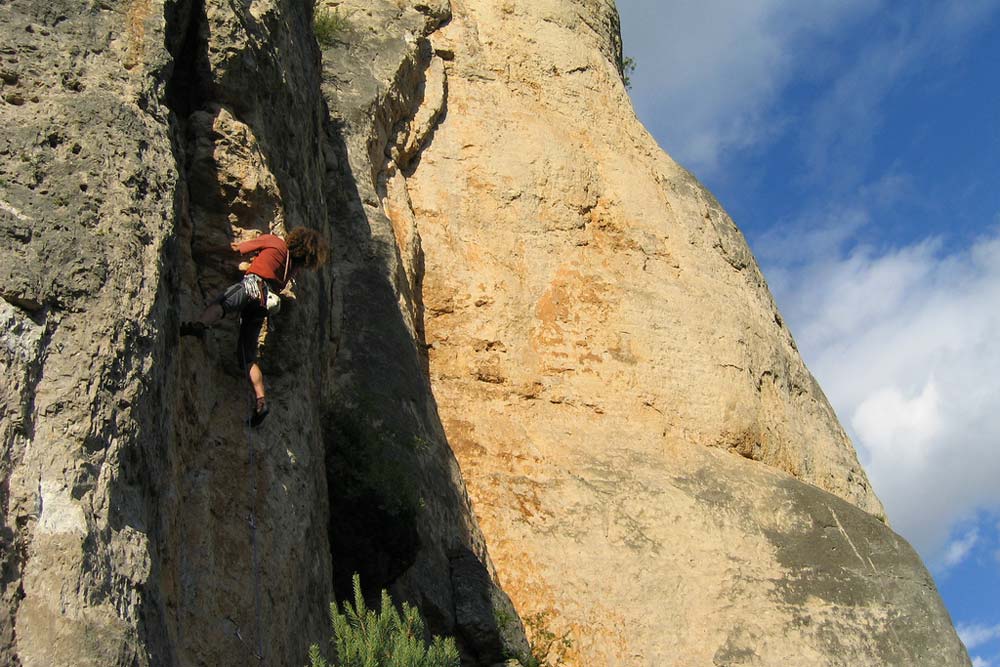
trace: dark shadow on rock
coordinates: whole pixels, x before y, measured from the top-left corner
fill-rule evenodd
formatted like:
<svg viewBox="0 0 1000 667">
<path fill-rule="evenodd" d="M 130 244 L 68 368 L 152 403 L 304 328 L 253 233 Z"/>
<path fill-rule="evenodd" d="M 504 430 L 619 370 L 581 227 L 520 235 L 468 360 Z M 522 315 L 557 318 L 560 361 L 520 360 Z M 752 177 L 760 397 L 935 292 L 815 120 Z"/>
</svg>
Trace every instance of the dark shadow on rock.
<svg viewBox="0 0 1000 667">
<path fill-rule="evenodd" d="M 333 270 L 337 280 L 330 297 L 339 318 L 330 327 L 336 353 L 330 370 L 328 412 L 324 419 L 327 435 L 327 478 L 331 515 L 329 539 L 337 599 L 350 599 L 352 574 L 359 572 L 365 598 L 376 601 L 380 588 L 392 589 L 396 598 L 419 606 L 431 634 L 456 636 L 466 665 L 493 665 L 504 657 L 528 653 L 522 624 L 508 598 L 495 584 L 470 546 L 475 538 L 469 531 L 471 511 L 458 468 L 439 418 L 422 351 L 403 315 L 399 293 L 393 283 L 400 260 L 391 223 L 382 210 L 373 182 L 359 184 L 359 179 L 371 179 L 371 167 L 352 167 L 347 142 L 362 143 L 333 118 L 327 127 L 326 161 L 328 166 L 326 198 L 335 244 Z M 497 619 L 505 619 L 507 627 L 501 629 Z"/>
<path fill-rule="evenodd" d="M 412 462 L 406 462 L 406 448 L 400 446 L 403 436 L 386 432 L 370 412 L 357 410 L 353 412 L 334 412 L 326 423 L 327 442 L 326 463 L 330 507 L 329 536 L 334 564 L 334 592 L 337 600 L 351 599 L 352 573 L 358 573 L 369 594 L 388 587 L 415 562 L 420 545 L 416 522 L 420 499 L 410 473 Z"/>
<path fill-rule="evenodd" d="M 504 592 L 494 587 L 487 569 L 471 550 L 463 549 L 449 553 L 450 575 L 454 597 L 457 638 L 466 653 L 473 657 L 479 665 L 494 665 L 510 658 L 526 658 L 530 653 L 530 648 L 524 637 L 524 631 L 513 605 Z"/>
<path fill-rule="evenodd" d="M 402 317 L 384 256 L 396 250 L 374 235 L 351 171 L 341 125 L 331 121 L 327 129 L 327 202 L 335 240 L 333 271 L 339 284 L 331 298 L 343 316 L 331 326 L 334 339 L 328 411 L 324 418 L 327 441 L 327 475 L 330 510 L 330 535 L 336 598 L 350 599 L 353 573 L 360 573 L 365 596 L 374 599 L 414 563 L 422 543 L 417 528 L 422 499 L 421 458 L 436 437 L 422 418 L 433 399 L 419 364 L 413 339 Z"/>
</svg>

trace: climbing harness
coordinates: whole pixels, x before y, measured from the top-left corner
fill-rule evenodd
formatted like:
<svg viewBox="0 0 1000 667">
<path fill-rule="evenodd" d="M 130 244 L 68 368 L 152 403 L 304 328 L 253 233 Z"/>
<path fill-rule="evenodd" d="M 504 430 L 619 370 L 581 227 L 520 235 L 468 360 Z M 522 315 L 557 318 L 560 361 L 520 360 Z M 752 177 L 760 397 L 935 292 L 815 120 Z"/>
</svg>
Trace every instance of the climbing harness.
<svg viewBox="0 0 1000 667">
<path fill-rule="evenodd" d="M 277 315 L 281 308 L 281 298 L 270 286 L 266 281 L 256 274 L 248 273 L 243 277 L 243 284 L 244 290 L 249 297 L 257 302 L 262 308 L 266 309 L 269 316 Z M 282 285 L 287 283 L 290 268 L 291 258 L 289 253 L 286 258 Z"/>
<path fill-rule="evenodd" d="M 281 305 L 280 297 L 276 294 L 263 279 L 254 274 L 247 274 L 243 280 L 243 287 L 246 294 L 263 308 L 267 310 L 268 315 L 273 315 L 280 311 Z"/>
</svg>

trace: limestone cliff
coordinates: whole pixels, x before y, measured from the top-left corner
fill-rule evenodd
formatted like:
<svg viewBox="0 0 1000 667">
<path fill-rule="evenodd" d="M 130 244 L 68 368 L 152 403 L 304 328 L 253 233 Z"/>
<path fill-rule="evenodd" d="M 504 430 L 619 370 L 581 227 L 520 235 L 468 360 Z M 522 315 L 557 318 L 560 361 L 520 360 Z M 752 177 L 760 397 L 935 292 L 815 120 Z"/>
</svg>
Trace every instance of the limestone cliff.
<svg viewBox="0 0 1000 667">
<path fill-rule="evenodd" d="M 837 418 L 804 366 L 741 234 L 712 196 L 659 149 L 634 117 L 621 81 L 617 14 L 612 0 L 322 0 L 317 11 L 335 11 L 338 24 L 321 49 L 313 36 L 313 3 L 290 0 L 10 0 L 0 6 L 0 244 L 6 257 L 0 277 L 0 663 L 15 665 L 301 665 L 308 644 L 326 637 L 326 605 L 358 570 L 370 592 L 382 586 L 419 605 L 433 632 L 457 635 L 466 665 L 488 666 L 527 652 L 519 615 L 547 661 L 569 665 L 968 665 L 968 661 L 920 559 L 889 528 Z M 324 231 L 335 249 L 331 265 L 299 280 L 261 340 L 273 414 L 259 431 L 242 425 L 250 404 L 230 320 L 202 340 L 178 338 L 178 323 L 237 277 L 234 259 L 216 250 L 231 240 L 302 225 Z"/>
<path fill-rule="evenodd" d="M 617 12 L 610 0 L 453 0 L 453 20 L 430 37 L 446 82 L 446 110 L 417 164 L 401 154 L 387 171 L 385 206 L 399 229 L 416 229 L 422 251 L 423 326 L 433 386 L 450 444 L 457 454 L 500 577 L 536 640 L 555 637 L 548 658 L 575 665 L 886 664 L 969 664 L 928 575 L 911 549 L 885 526 L 882 509 L 834 412 L 802 362 L 743 237 L 711 194 L 660 150 L 633 114 L 620 75 L 621 54 Z"/>
<path fill-rule="evenodd" d="M 364 149 L 348 158 L 348 145 L 363 146 L 393 121 L 386 91 L 414 95 L 397 76 L 418 62 L 419 44 L 401 33 L 372 43 L 381 60 L 360 65 L 352 76 L 373 83 L 335 109 L 322 97 L 321 55 L 312 33 L 312 5 L 296 1 L 148 0 L 85 3 L 20 0 L 0 5 L 3 122 L 0 137 L 0 236 L 5 257 L 2 280 L 2 401 L 0 665 L 187 665 L 302 664 L 309 644 L 328 637 L 327 605 L 358 570 L 369 590 L 385 586 L 419 605 L 434 633 L 456 635 L 468 663 L 488 665 L 527 649 L 509 602 L 497 586 L 453 456 L 448 450 L 396 279 L 400 258 L 389 223 L 371 205 L 371 167 Z M 301 224 L 324 230 L 337 250 L 332 266 L 301 278 L 262 342 L 273 415 L 258 431 L 245 428 L 250 396 L 235 350 L 235 321 L 216 328 L 204 341 L 178 337 L 178 320 L 196 315 L 210 296 L 237 278 L 235 258 L 215 250 L 254 231 L 283 231 Z M 438 22 L 410 8 L 396 13 L 420 30 Z M 348 127 L 331 114 L 365 120 Z"/>
</svg>

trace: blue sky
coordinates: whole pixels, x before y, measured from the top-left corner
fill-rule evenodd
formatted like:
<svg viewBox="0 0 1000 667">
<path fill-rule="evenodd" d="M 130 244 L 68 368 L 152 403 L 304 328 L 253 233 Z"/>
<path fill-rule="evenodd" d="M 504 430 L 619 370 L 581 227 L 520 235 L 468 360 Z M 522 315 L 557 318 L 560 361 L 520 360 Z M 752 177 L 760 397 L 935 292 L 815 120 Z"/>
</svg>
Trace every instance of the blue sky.
<svg viewBox="0 0 1000 667">
<path fill-rule="evenodd" d="M 931 570 L 976 667 L 1000 667 L 1000 123 L 1000 0 L 948 2 L 857 0 L 618 0 L 626 54 L 637 60 L 631 91 L 637 114 L 669 154 L 694 172 L 717 196 L 747 236 L 806 361 L 822 385 L 852 439 L 895 528 L 915 546 Z"/>
</svg>

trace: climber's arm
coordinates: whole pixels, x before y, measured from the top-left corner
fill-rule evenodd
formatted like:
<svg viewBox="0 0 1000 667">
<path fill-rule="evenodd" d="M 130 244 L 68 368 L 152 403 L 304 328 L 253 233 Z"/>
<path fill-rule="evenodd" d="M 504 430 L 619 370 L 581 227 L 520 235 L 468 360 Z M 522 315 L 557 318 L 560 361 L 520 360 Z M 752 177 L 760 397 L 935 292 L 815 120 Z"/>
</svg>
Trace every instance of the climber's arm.
<svg viewBox="0 0 1000 667">
<path fill-rule="evenodd" d="M 277 239 L 274 235 L 264 234 L 252 239 L 238 243 L 234 242 L 232 245 L 233 249 L 244 255 L 260 250 L 264 248 L 273 246 Z"/>
</svg>

